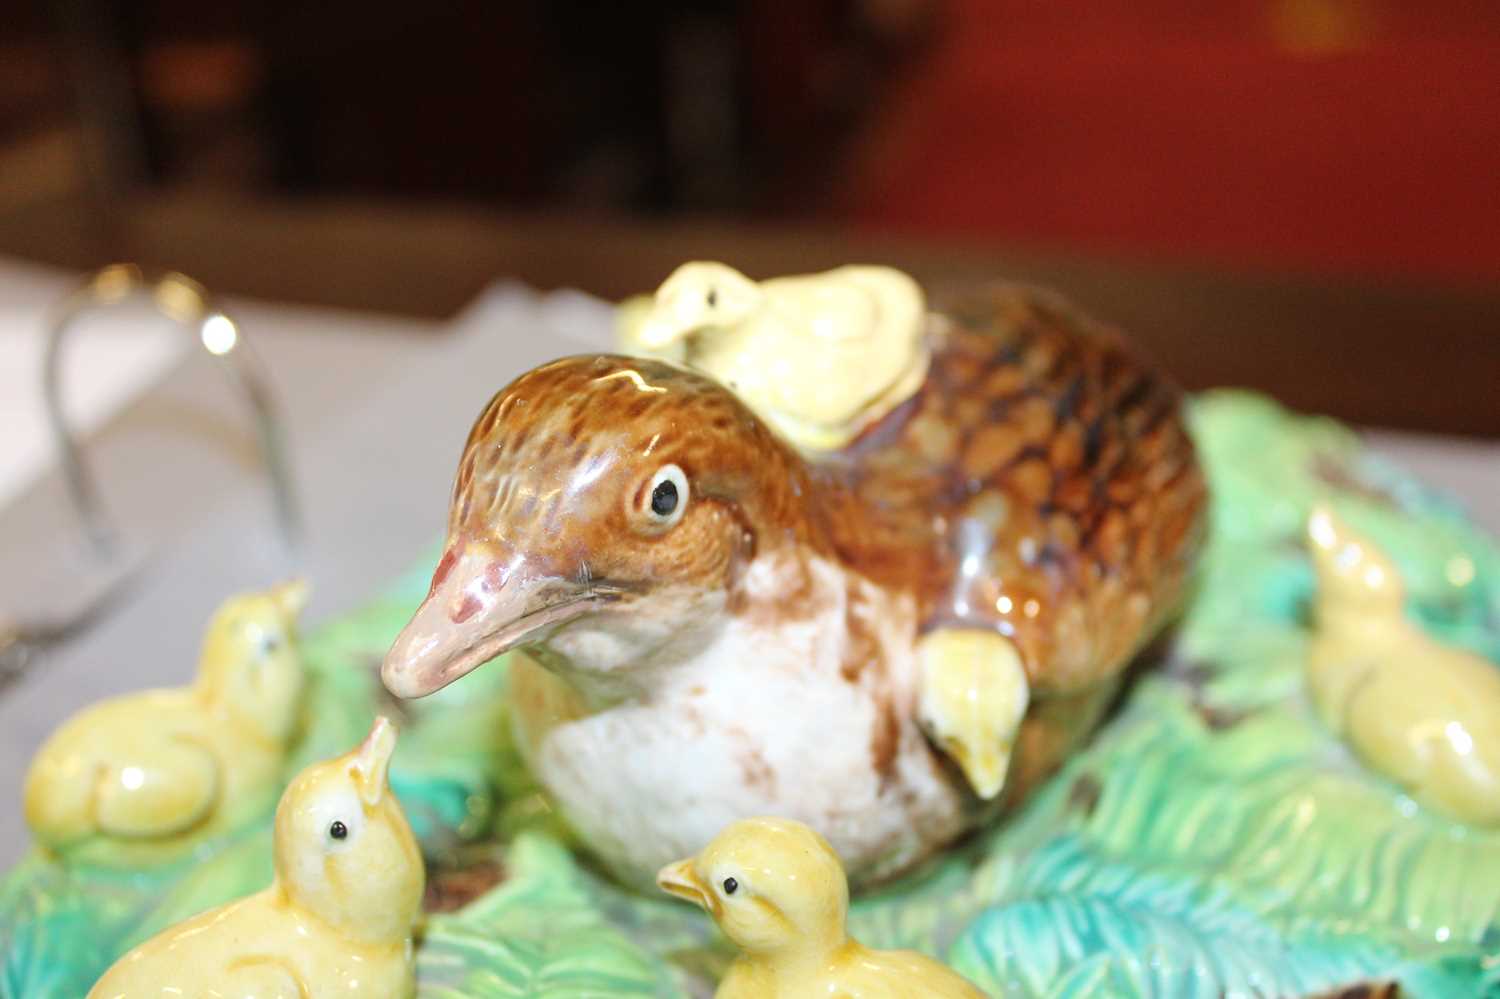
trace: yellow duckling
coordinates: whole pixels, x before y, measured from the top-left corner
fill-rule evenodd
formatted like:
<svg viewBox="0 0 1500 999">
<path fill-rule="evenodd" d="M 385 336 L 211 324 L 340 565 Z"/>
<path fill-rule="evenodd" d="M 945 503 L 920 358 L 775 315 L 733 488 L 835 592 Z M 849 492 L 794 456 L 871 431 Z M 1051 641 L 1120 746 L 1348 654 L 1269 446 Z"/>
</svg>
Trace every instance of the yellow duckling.
<svg viewBox="0 0 1500 999">
<path fill-rule="evenodd" d="M 847 936 L 848 886 L 839 858 L 822 836 L 800 823 L 780 818 L 758 818 L 732 823 L 699 855 L 664 867 L 656 880 L 664 891 L 697 904 L 709 912 L 726 935 L 742 949 L 717 989 L 717 999 L 790 999 L 837 996 L 852 999 L 923 996 L 941 999 L 979 999 L 984 994 L 947 967 L 914 951 L 874 951 Z"/>
<path fill-rule="evenodd" d="M 191 687 L 138 693 L 101 702 L 70 718 L 49 737 L 32 762 L 24 790 L 25 817 L 38 843 L 59 854 L 100 864 L 133 864 L 173 855 L 272 803 L 285 754 L 298 720 L 306 676 L 296 641 L 296 618 L 306 602 L 307 586 L 298 581 L 229 600 L 217 611 L 207 630 L 197 678 Z"/>
<path fill-rule="evenodd" d="M 1353 531 L 1324 506 L 1311 514 L 1307 533 L 1319 581 L 1307 674 L 1312 697 L 1325 723 L 1347 741 L 1368 765 L 1399 783 L 1422 804 L 1471 824 L 1500 825 L 1500 667 L 1474 654 L 1436 642 L 1405 616 L 1403 584 L 1396 568 L 1383 552 Z"/>
<path fill-rule="evenodd" d="M 680 266 L 657 291 L 651 308 L 643 312 L 636 302 L 628 302 L 620 322 L 622 348 L 684 362 L 725 384 L 759 415 L 797 446 L 816 451 L 836 450 L 916 392 L 925 378 L 928 362 L 925 297 L 919 285 L 904 273 L 887 267 L 847 266 L 819 274 L 782 277 L 758 283 L 724 264 L 697 262 Z"/>
<path fill-rule="evenodd" d="M 272 999 L 331 996 L 393 999 L 415 995 L 413 932 L 419 918 L 425 878 L 422 859 L 401 807 L 388 786 L 387 774 L 397 735 L 393 723 L 380 716 L 361 745 L 346 755 L 310 766 L 288 786 L 277 809 L 274 830 L 275 879 L 264 891 L 192 918 L 152 938 L 121 958 L 90 991 L 88 999 L 178 996 Z"/>
<path fill-rule="evenodd" d="M 986 629 L 950 628 L 930 632 L 917 646 L 922 678 L 918 705 L 920 722 L 935 742 L 956 762 L 979 797 L 986 800 L 996 797 L 1005 785 L 1014 743 L 1029 703 L 1029 683 L 1017 646 L 999 633 Z"/>
</svg>

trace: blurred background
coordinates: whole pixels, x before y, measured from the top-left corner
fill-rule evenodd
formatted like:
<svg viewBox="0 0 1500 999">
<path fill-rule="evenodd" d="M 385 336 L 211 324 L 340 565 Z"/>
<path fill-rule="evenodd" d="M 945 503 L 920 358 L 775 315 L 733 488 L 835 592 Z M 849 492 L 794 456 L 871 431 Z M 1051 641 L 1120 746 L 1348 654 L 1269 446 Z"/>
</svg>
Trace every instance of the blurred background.
<svg viewBox="0 0 1500 999">
<path fill-rule="evenodd" d="M 718 256 L 760 275 L 859 258 L 895 262 L 937 279 L 1003 273 L 1058 285 L 1091 308 L 1134 329 L 1192 387 L 1236 381 L 1356 421 L 1473 434 L 1500 432 L 1500 211 L 1500 6 L 1488 0 L 808 0 L 792 3 L 669 0 L 649 4 L 427 0 L 422 4 L 62 0 L 10 0 L 0 32 L 0 253 L 80 269 L 123 258 L 184 268 L 220 291 L 434 317 L 450 315 L 490 280 L 509 274 L 543 287 L 570 285 L 613 296 L 651 287 L 684 256 Z"/>
</svg>

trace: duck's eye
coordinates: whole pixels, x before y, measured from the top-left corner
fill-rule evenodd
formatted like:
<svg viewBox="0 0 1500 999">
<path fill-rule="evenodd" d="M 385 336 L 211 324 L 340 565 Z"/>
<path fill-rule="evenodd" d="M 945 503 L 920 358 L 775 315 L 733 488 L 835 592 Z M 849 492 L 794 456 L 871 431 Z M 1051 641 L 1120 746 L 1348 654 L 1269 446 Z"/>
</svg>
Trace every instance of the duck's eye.
<svg viewBox="0 0 1500 999">
<path fill-rule="evenodd" d="M 650 482 L 648 505 L 650 518 L 659 525 L 670 526 L 680 520 L 688 500 L 688 484 L 684 472 L 675 464 L 669 464 L 657 471 Z"/>
<path fill-rule="evenodd" d="M 335 840 L 344 840 L 348 835 L 348 829 L 345 823 L 340 820 L 336 820 L 329 826 L 329 836 Z"/>
<path fill-rule="evenodd" d="M 738 882 L 733 876 L 726 878 L 723 882 L 723 890 L 726 895 L 732 895 L 738 890 Z"/>
<path fill-rule="evenodd" d="M 274 653 L 280 648 L 281 640 L 279 636 L 273 635 L 266 635 L 261 642 L 261 647 L 262 653 L 268 655 Z"/>
<path fill-rule="evenodd" d="M 656 484 L 652 493 L 651 504 L 653 512 L 658 516 L 665 517 L 670 515 L 675 511 L 679 498 L 675 483 L 669 480 L 665 480 Z"/>
<path fill-rule="evenodd" d="M 718 301 L 718 294 L 716 288 L 710 288 L 707 293 L 706 300 L 709 308 L 716 308 Z"/>
</svg>

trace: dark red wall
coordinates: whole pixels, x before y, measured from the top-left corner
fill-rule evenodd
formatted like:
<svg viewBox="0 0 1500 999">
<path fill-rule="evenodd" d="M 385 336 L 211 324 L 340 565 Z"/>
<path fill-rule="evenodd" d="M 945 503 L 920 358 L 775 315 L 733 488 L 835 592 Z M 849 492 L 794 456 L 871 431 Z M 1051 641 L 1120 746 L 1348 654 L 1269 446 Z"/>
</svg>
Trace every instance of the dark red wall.
<svg viewBox="0 0 1500 999">
<path fill-rule="evenodd" d="M 1274 266 L 1480 279 L 1500 278 L 1500 2 L 1325 0 L 1202 2 L 1187 0 L 954 0 L 927 60 L 913 72 L 862 154 L 850 209 L 857 218 L 880 227 L 983 234 L 1144 254 Z"/>
</svg>

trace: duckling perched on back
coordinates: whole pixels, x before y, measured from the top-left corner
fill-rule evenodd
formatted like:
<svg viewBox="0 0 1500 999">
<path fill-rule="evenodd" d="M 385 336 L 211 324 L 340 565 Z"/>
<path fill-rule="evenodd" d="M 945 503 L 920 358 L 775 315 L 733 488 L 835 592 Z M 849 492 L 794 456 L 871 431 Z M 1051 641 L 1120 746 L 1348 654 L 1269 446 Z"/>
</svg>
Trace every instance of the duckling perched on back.
<svg viewBox="0 0 1500 999">
<path fill-rule="evenodd" d="M 983 993 L 949 968 L 915 951 L 875 951 L 861 945 L 847 935 L 848 883 L 838 858 L 825 839 L 801 823 L 775 818 L 759 818 L 733 823 L 696 856 L 669 865 L 658 872 L 657 883 L 664 891 L 702 907 L 742 951 L 718 986 L 715 999 L 815 999 L 834 995 L 851 999 L 896 999 L 926 995 L 938 999 L 981 999 Z"/>
<path fill-rule="evenodd" d="M 306 677 L 296 641 L 296 623 L 307 597 L 307 585 L 298 581 L 230 599 L 216 612 L 207 629 L 197 678 L 191 687 L 136 693 L 98 703 L 73 716 L 52 734 L 35 756 L 25 783 L 25 818 L 40 845 L 65 856 L 113 866 L 171 857 L 273 802 L 283 759 L 298 722 Z"/>
<path fill-rule="evenodd" d="M 403 698 L 431 693 L 514 646 L 528 653 L 512 661 L 510 703 L 518 741 L 535 773 L 582 838 L 621 878 L 644 887 L 663 863 L 699 849 L 729 822 L 758 814 L 781 814 L 805 822 L 830 839 L 858 885 L 905 871 L 1037 784 L 1098 719 L 1126 662 L 1168 619 L 1182 595 L 1202 530 L 1204 487 L 1180 414 L 1180 395 L 1118 339 L 1046 296 L 1003 285 L 944 302 L 925 330 L 931 361 L 922 389 L 844 449 L 809 462 L 712 377 L 665 362 L 604 355 L 564 359 L 531 371 L 497 394 L 477 420 L 457 470 L 446 545 L 426 600 L 386 656 L 385 685 Z M 968 682 L 1000 714 L 995 719 L 957 709 Z M 966 658 L 988 643 L 996 661 L 982 670 Z M 943 641 L 948 630 L 984 632 L 985 641 Z"/>
<path fill-rule="evenodd" d="M 152 938 L 122 957 L 89 992 L 89 999 L 147 999 L 169 995 L 191 997 L 367 997 L 371 999 L 401 999 L 415 994 L 414 928 L 419 920 L 425 877 L 422 859 L 402 809 L 388 785 L 387 774 L 397 737 L 394 725 L 380 716 L 362 745 L 344 755 L 309 767 L 290 783 L 277 808 L 274 827 L 275 880 L 263 891 L 196 916 Z"/>
<path fill-rule="evenodd" d="M 1372 543 L 1352 530 L 1327 507 L 1319 507 L 1309 519 L 1307 531 L 1318 579 L 1314 627 L 1308 661 L 1308 682 L 1315 703 L 1327 726 L 1346 739 L 1367 764 L 1396 781 L 1422 804 L 1473 824 L 1500 825 L 1500 667 L 1470 652 L 1438 643 L 1405 615 L 1404 587 L 1396 566 Z"/>
<path fill-rule="evenodd" d="M 650 308 L 640 311 L 623 327 L 628 350 L 682 361 L 725 384 L 776 430 L 796 445 L 812 451 L 830 451 L 843 446 L 919 388 L 927 369 L 925 296 L 916 281 L 891 267 L 847 266 L 819 274 L 775 278 L 757 283 L 722 263 L 696 262 L 682 265 L 659 289 Z"/>
</svg>

